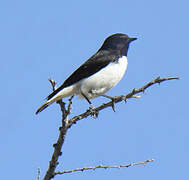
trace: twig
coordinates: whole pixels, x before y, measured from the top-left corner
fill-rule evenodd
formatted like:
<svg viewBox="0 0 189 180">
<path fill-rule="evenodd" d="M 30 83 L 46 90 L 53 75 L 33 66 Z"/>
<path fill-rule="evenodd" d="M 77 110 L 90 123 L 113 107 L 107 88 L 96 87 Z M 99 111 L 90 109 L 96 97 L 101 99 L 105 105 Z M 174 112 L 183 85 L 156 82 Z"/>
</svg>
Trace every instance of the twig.
<svg viewBox="0 0 189 180">
<path fill-rule="evenodd" d="M 67 126 L 67 117 L 70 112 L 71 108 L 72 101 L 73 97 L 71 97 L 69 101 L 68 110 L 66 110 L 65 105 L 65 103 L 61 100 L 60 100 L 57 102 L 60 106 L 62 114 L 62 124 L 60 128 L 59 126 L 59 132 L 60 130 L 59 136 L 57 142 L 53 145 L 54 149 L 54 150 L 53 154 L 49 163 L 49 167 L 44 178 L 44 180 L 49 180 L 53 178 L 54 177 L 54 173 L 56 168 L 58 164 L 58 159 L 62 154 L 61 149 L 66 137 L 66 133 L 68 129 Z M 50 79 L 49 80 L 53 88 L 54 91 L 55 89 L 56 82 L 54 80 Z"/>
<path fill-rule="evenodd" d="M 56 89 L 56 86 L 57 82 L 50 78 L 48 79 L 52 86 L 53 91 L 57 90 Z"/>
<path fill-rule="evenodd" d="M 68 115 L 70 114 L 72 101 L 73 97 L 71 97 L 69 101 L 68 107 L 66 111 L 65 104 L 62 100 L 61 100 L 57 102 L 60 106 L 62 113 L 62 124 L 58 131 L 60 131 L 58 139 L 56 144 L 53 145 L 54 149 L 54 151 L 50 161 L 48 170 L 45 175 L 44 180 L 49 180 L 53 178 L 54 176 L 58 174 L 69 173 L 77 171 L 82 171 L 91 169 L 104 168 L 115 168 L 128 167 L 137 165 L 142 164 L 146 164 L 147 162 L 151 162 L 154 160 L 147 160 L 143 162 L 134 163 L 126 164 L 128 165 L 112 166 L 102 166 L 102 165 L 94 167 L 90 167 L 86 169 L 82 169 L 84 168 L 74 170 L 58 172 L 55 173 L 55 170 L 58 164 L 58 159 L 62 154 L 61 150 L 62 148 L 63 143 L 64 143 L 67 131 L 70 127 L 78 121 L 87 117 L 91 115 L 91 111 L 87 110 L 87 111 L 79 115 L 72 118 L 73 119 L 68 120 Z M 157 83 L 159 84 L 164 81 L 176 79 L 180 79 L 178 77 L 174 77 L 162 78 L 159 77 L 154 80 L 148 83 L 141 88 L 137 89 L 133 89 L 129 94 L 114 97 L 114 102 L 117 103 L 123 101 L 125 101 L 130 98 L 137 98 L 136 94 L 143 92 L 148 88 L 153 85 Z M 98 112 L 108 107 L 112 107 L 112 101 L 109 102 L 101 105 L 95 109 Z M 56 89 L 55 85 L 57 85 L 55 81 L 51 79 L 49 79 L 54 91 Z"/>
<path fill-rule="evenodd" d="M 141 165 L 145 165 L 150 162 L 152 162 L 155 160 L 153 159 L 149 160 L 146 160 L 142 162 L 131 163 L 124 165 L 113 166 L 109 165 L 100 165 L 92 167 L 88 167 L 78 168 L 71 170 L 67 170 L 63 171 L 55 172 L 55 175 L 59 175 L 69 173 L 78 172 L 82 172 L 88 170 L 104 169 L 111 169 L 109 168 L 119 169 L 124 167 L 127 168 L 132 166 Z"/>
<path fill-rule="evenodd" d="M 40 176 L 41 172 L 40 168 L 38 168 L 37 175 L 37 180 L 40 180 Z"/>
<path fill-rule="evenodd" d="M 68 116 L 71 112 L 71 109 L 72 101 L 74 97 L 74 95 L 73 95 L 69 98 L 68 102 L 69 101 L 67 108 L 67 114 Z"/>
<path fill-rule="evenodd" d="M 62 124 L 60 128 L 59 129 L 60 133 L 59 131 L 59 136 L 57 142 L 53 145 L 54 149 L 53 156 L 52 154 L 51 161 L 49 163 L 49 167 L 44 178 L 44 180 L 49 180 L 53 178 L 54 177 L 54 173 L 56 168 L 58 164 L 58 160 L 59 156 L 63 155 L 62 154 L 61 149 L 66 137 L 66 133 L 68 129 L 67 130 L 66 123 L 66 116 L 67 118 L 65 111 L 65 103 L 61 100 L 57 102 L 60 106 L 62 113 Z"/>
<path fill-rule="evenodd" d="M 125 103 L 127 99 L 131 98 L 136 97 L 136 94 L 138 94 L 142 92 L 144 93 L 145 90 L 151 86 L 158 83 L 159 84 L 164 81 L 179 79 L 179 77 L 175 77 L 161 78 L 159 77 L 154 80 L 153 80 L 142 87 L 138 89 L 134 89 L 129 93 L 128 94 L 114 97 L 114 103 L 119 103 L 117 102 L 125 101 Z M 87 110 L 87 111 L 81 114 L 74 117 L 68 121 L 68 126 L 69 128 L 78 121 L 87 117 L 91 115 L 91 111 Z M 104 109 L 108 107 L 112 107 L 112 101 L 107 102 L 109 103 L 105 103 L 99 106 L 94 110 L 98 112 L 99 112 Z"/>
</svg>

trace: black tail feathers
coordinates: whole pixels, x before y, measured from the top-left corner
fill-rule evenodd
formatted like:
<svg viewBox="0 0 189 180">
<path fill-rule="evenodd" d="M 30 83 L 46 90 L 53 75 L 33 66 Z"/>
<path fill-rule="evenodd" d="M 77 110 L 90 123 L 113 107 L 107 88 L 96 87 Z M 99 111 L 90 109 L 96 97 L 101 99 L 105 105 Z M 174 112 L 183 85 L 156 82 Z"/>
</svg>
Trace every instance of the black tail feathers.
<svg viewBox="0 0 189 180">
<path fill-rule="evenodd" d="M 37 115 L 38 113 L 42 111 L 50 105 L 47 101 L 46 103 L 45 103 L 37 110 L 35 114 Z"/>
</svg>

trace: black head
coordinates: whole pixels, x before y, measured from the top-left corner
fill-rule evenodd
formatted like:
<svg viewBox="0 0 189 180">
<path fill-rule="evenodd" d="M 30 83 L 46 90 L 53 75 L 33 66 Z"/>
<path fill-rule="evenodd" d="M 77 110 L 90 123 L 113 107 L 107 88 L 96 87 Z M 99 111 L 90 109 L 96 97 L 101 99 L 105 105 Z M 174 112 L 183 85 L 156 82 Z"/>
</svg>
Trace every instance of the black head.
<svg viewBox="0 0 189 180">
<path fill-rule="evenodd" d="M 130 42 L 131 42 L 137 39 L 138 38 L 132 38 L 126 35 L 126 34 L 116 33 L 118 34 L 114 34 L 110 36 L 106 39 L 105 40 L 103 44 L 99 50 L 99 51 L 102 50 L 116 50 L 120 51 L 121 55 L 127 55 L 127 53 L 129 46 Z"/>
</svg>

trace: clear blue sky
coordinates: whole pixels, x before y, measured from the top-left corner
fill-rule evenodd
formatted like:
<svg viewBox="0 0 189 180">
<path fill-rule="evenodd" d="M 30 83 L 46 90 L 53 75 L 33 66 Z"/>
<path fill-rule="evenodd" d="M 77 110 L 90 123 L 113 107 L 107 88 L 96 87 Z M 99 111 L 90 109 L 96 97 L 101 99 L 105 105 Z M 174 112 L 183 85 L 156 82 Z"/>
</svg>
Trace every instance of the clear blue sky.
<svg viewBox="0 0 189 180">
<path fill-rule="evenodd" d="M 116 87 L 106 94 L 111 95 L 120 95 L 139 87 L 159 76 L 165 77 L 170 76 L 180 76 L 182 80 L 166 82 L 148 89 L 141 99 L 129 100 L 127 104 L 121 103 L 116 106 L 116 114 L 109 108 L 101 112 L 98 119 L 88 118 L 79 122 L 69 130 L 63 149 L 63 153 L 58 170 L 64 170 L 81 167 L 102 164 L 113 165 L 141 161 L 154 158 L 155 162 L 144 166 L 118 170 L 98 170 L 90 172 L 76 173 L 69 175 L 58 176 L 54 179 L 81 180 L 112 179 L 121 180 L 125 179 L 140 180 L 151 179 L 155 180 L 164 179 L 188 179 L 189 145 L 188 141 L 189 137 L 188 94 L 189 84 L 187 79 L 189 75 L 188 41 L 189 24 L 188 1 L 184 0 L 178 1 L 167 0 L 151 1 L 152 0 L 140 1 L 111 0 L 105 1 L 73 1 L 51 0 L 31 1 L 15 0 L 0 1 L 0 62 L 1 72 L 0 139 L 1 179 L 36 179 L 38 166 L 42 172 L 41 177 L 46 172 L 53 149 L 52 145 L 57 139 L 61 115 L 58 105 L 53 105 L 37 116 L 33 113 L 44 102 L 44 98 L 51 92 L 51 87 L 47 79 L 50 77 L 54 79 L 60 84 L 80 65 L 98 49 L 106 37 L 114 33 L 120 32 L 139 38 L 131 44 L 128 55 L 129 64 L 125 77 Z M 73 105 L 73 115 L 83 112 L 88 106 L 87 102 L 75 98 Z M 98 98 L 92 101 L 96 107 L 107 99 Z"/>
</svg>

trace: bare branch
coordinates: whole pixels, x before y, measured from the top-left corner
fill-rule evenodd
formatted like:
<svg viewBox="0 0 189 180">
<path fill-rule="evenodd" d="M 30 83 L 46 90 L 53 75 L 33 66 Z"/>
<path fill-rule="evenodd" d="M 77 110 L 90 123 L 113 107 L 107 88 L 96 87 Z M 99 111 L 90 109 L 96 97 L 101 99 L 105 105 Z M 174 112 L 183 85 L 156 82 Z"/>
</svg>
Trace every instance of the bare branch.
<svg viewBox="0 0 189 180">
<path fill-rule="evenodd" d="M 124 168 L 122 167 L 127 168 L 133 166 L 141 165 L 145 165 L 150 162 L 152 162 L 155 160 L 153 159 L 149 160 L 146 160 L 142 162 L 131 163 L 124 165 L 113 166 L 109 165 L 100 165 L 92 167 L 88 167 L 78 168 L 71 170 L 67 170 L 63 171 L 55 172 L 55 175 L 59 175 L 69 173 L 78 172 L 82 172 L 88 170 L 104 169 L 108 169 L 112 168 L 117 169 Z"/>
<path fill-rule="evenodd" d="M 67 114 L 65 108 L 65 103 L 61 100 L 57 102 L 60 106 L 62 113 L 62 124 L 60 128 L 59 126 L 59 136 L 57 142 L 53 145 L 54 149 L 54 150 L 53 154 L 49 163 L 49 167 L 44 178 L 44 180 L 49 180 L 53 178 L 54 177 L 54 173 L 56 168 L 58 164 L 58 160 L 59 156 L 63 155 L 62 154 L 61 149 L 66 137 L 66 133 L 68 129 L 66 125 L 67 123 L 66 118 L 67 120 Z"/>
<path fill-rule="evenodd" d="M 70 97 L 68 101 L 69 101 L 67 109 L 67 114 L 68 116 L 71 112 L 71 109 L 72 101 L 74 97 L 74 95 Z"/>
<path fill-rule="evenodd" d="M 54 177 L 54 173 L 56 168 L 58 164 L 58 159 L 62 154 L 61 149 L 66 137 L 66 134 L 68 129 L 67 125 L 68 115 L 69 115 L 71 110 L 72 100 L 74 96 L 71 96 L 69 100 L 69 103 L 66 111 L 65 104 L 62 100 L 57 101 L 57 102 L 60 106 L 60 107 L 62 114 L 62 124 L 60 128 L 59 126 L 59 132 L 60 130 L 59 136 L 57 142 L 53 145 L 54 149 L 53 156 L 52 154 L 51 161 L 49 163 L 49 167 L 44 178 L 44 180 L 49 180 L 53 178 Z M 56 82 L 54 80 L 50 79 L 48 79 L 52 85 L 53 91 L 57 88 L 55 88 Z"/>
<path fill-rule="evenodd" d="M 44 180 L 49 180 L 53 178 L 54 177 L 54 173 L 56 168 L 58 164 L 59 155 L 60 157 L 62 154 L 61 149 L 66 137 L 67 129 L 68 131 L 67 124 L 67 117 L 70 112 L 71 108 L 72 100 L 73 96 L 72 98 L 71 96 L 69 106 L 69 111 L 66 111 L 65 104 L 62 100 L 60 100 L 57 102 L 60 106 L 62 114 L 62 124 L 59 128 L 60 133 L 57 141 L 54 145 L 53 143 L 54 150 L 53 154 L 49 163 L 49 167 L 44 178 Z M 54 91 L 55 89 L 55 84 L 56 84 L 54 80 L 49 79 L 50 82 L 53 88 Z"/>
<path fill-rule="evenodd" d="M 53 91 L 57 90 L 56 89 L 56 85 L 58 83 L 54 80 L 50 78 L 48 79 L 52 86 Z"/>
<path fill-rule="evenodd" d="M 37 180 L 40 180 L 40 176 L 41 172 L 40 168 L 38 168 L 37 175 Z"/>
<path fill-rule="evenodd" d="M 95 167 L 82 168 L 68 171 L 56 172 L 55 174 L 55 170 L 58 164 L 58 160 L 60 155 L 62 155 L 61 149 L 66 137 L 67 130 L 74 124 L 78 121 L 92 115 L 92 112 L 89 110 L 79 115 L 72 118 L 73 119 L 68 120 L 68 115 L 70 114 L 73 96 L 69 99 L 69 103 L 66 111 L 65 104 L 62 100 L 61 100 L 57 102 L 60 106 L 62 114 L 62 124 L 60 128 L 59 129 L 59 136 L 57 142 L 53 145 L 54 149 L 54 150 L 53 154 L 49 163 L 49 167 L 45 175 L 44 180 L 48 180 L 52 179 L 55 175 L 60 174 L 69 173 L 77 171 L 81 171 L 93 169 L 94 170 L 98 168 L 115 168 L 128 167 L 137 165 L 144 164 L 144 165 L 149 162 L 151 162 L 154 160 L 147 160 L 143 162 L 131 163 L 126 165 L 114 166 L 104 166 L 100 165 Z M 125 101 L 130 98 L 138 98 L 141 96 L 135 95 L 144 92 L 144 91 L 151 86 L 157 83 L 159 84 L 164 81 L 176 79 L 180 79 L 178 77 L 174 77 L 162 78 L 159 77 L 154 80 L 148 83 L 142 87 L 138 89 L 134 89 L 129 93 L 130 94 L 113 97 L 113 102 L 116 103 L 123 101 Z M 95 109 L 96 113 L 108 107 L 112 107 L 112 101 L 109 102 L 101 105 Z M 53 79 L 49 79 L 50 82 L 54 91 L 56 88 L 56 83 Z"/>
<path fill-rule="evenodd" d="M 177 79 L 178 81 L 179 77 L 175 77 L 161 78 L 159 77 L 157 78 L 156 79 L 151 81 L 142 87 L 138 89 L 134 89 L 129 93 L 125 95 L 117 96 L 114 97 L 114 103 L 119 103 L 117 102 L 125 101 L 125 103 L 127 99 L 131 98 L 135 97 L 134 98 L 138 97 L 135 95 L 143 92 L 148 88 L 153 85 L 158 83 L 159 84 L 164 81 L 173 80 Z M 88 109 L 87 111 L 77 116 L 76 116 L 69 120 L 68 124 L 68 128 L 69 128 L 78 121 L 92 115 L 90 111 Z M 98 113 L 102 110 L 108 107 L 112 107 L 112 101 L 107 102 L 109 103 L 104 103 L 95 109 Z"/>
</svg>

